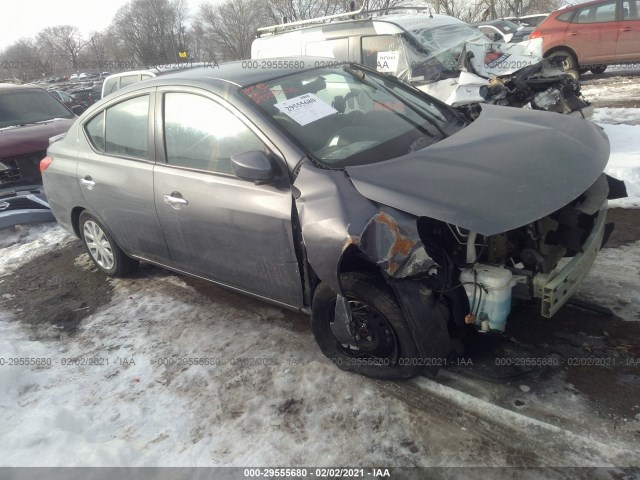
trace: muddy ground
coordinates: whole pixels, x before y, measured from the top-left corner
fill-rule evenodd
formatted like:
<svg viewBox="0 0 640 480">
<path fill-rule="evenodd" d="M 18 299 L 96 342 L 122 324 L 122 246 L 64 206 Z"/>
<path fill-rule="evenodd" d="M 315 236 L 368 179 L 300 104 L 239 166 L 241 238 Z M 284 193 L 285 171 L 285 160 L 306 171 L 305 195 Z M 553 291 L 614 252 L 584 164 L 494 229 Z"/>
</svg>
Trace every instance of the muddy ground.
<svg viewBox="0 0 640 480">
<path fill-rule="evenodd" d="M 640 322 L 628 322 L 614 316 L 567 305 L 552 320 L 541 317 L 536 306 L 522 306 L 514 312 L 505 336 L 477 338 L 473 347 L 460 357 L 461 361 L 439 372 L 435 380 L 470 394 L 482 396 L 500 406 L 525 413 L 553 424 L 574 428 L 571 412 L 558 412 L 553 405 L 565 405 L 567 396 L 575 395 L 586 400 L 602 422 L 601 428 L 617 430 L 627 440 L 640 439 L 640 399 L 637 394 L 640 389 Z M 25 264 L 11 275 L 2 279 L 3 307 L 11 310 L 18 321 L 29 326 L 33 339 L 63 338 L 74 333 L 81 320 L 112 300 L 112 286 L 105 276 L 93 268 L 78 268 L 79 259 L 86 258 L 79 240 L 68 245 Z M 640 217 L 637 210 L 610 209 L 609 216 L 617 225 L 608 246 L 615 247 L 640 240 Z M 198 280 L 183 278 L 203 296 L 234 306 L 256 301 Z M 303 315 L 285 312 L 286 323 L 293 331 L 307 333 L 311 342 L 308 319 Z M 521 358 L 541 358 L 551 365 L 514 365 Z M 155 267 L 144 264 L 136 275 L 141 278 L 154 274 Z M 508 358 L 512 365 L 497 365 L 497 359 Z"/>
<path fill-rule="evenodd" d="M 596 75 L 590 73 L 584 74 L 581 78 L 581 90 L 585 98 L 595 107 L 624 108 L 640 108 L 640 69 L 636 63 L 635 65 L 629 65 L 628 68 L 609 69 L 602 74 Z M 611 94 L 611 90 L 615 90 L 615 94 Z"/>
</svg>

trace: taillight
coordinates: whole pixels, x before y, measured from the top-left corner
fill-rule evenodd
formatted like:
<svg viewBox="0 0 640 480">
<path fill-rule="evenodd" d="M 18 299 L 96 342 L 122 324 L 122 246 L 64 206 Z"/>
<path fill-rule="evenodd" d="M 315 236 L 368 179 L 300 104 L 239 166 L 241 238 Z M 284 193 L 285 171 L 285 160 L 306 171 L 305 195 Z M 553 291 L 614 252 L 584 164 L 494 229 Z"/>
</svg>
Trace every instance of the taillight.
<svg viewBox="0 0 640 480">
<path fill-rule="evenodd" d="M 539 30 L 535 30 L 529 35 L 529 39 L 533 39 L 541 37 L 541 32 Z"/>
<path fill-rule="evenodd" d="M 40 162 L 39 170 L 40 169 L 41 174 L 51 165 L 54 159 L 49 156 L 44 157 Z"/>
</svg>

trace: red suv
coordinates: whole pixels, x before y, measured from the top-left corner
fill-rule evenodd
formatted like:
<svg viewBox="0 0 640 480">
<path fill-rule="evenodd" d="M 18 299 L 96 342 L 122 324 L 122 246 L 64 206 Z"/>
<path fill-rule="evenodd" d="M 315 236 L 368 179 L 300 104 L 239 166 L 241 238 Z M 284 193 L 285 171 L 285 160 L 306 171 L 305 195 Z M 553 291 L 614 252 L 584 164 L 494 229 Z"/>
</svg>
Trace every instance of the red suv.
<svg viewBox="0 0 640 480">
<path fill-rule="evenodd" d="M 608 65 L 640 61 L 640 0 L 598 0 L 558 10 L 550 14 L 536 29 L 530 36 L 531 39 L 541 37 L 543 41 L 543 49 L 545 57 L 563 57 L 565 70 L 577 78 L 580 73 L 590 70 L 594 73 L 603 73 Z"/>
</svg>

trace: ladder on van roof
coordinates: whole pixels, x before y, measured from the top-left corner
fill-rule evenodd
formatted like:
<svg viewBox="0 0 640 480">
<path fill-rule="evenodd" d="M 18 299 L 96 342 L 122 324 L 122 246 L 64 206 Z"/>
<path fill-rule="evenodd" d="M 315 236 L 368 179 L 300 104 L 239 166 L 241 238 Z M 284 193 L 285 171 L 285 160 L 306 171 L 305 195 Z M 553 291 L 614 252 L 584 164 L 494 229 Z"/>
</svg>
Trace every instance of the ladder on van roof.
<svg viewBox="0 0 640 480">
<path fill-rule="evenodd" d="M 294 30 L 301 26 L 327 23 L 334 20 L 345 19 L 356 19 L 356 17 L 368 16 L 371 17 L 393 11 L 404 11 L 411 10 L 419 12 L 429 11 L 431 15 L 431 8 L 427 6 L 408 6 L 390 7 L 382 9 L 372 10 L 364 10 L 366 0 L 358 10 L 353 10 L 355 7 L 355 2 L 351 2 L 352 9 L 351 11 L 309 19 L 290 22 L 286 22 L 286 17 L 284 22 L 280 24 L 264 27 L 257 28 L 258 36 L 278 33 L 280 31 Z"/>
</svg>

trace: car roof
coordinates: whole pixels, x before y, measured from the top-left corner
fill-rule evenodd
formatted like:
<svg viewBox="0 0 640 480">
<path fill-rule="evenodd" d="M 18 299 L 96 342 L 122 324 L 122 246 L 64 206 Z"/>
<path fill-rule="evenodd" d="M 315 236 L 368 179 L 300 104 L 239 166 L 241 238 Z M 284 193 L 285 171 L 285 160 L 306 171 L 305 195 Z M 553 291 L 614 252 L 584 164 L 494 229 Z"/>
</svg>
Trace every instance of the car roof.
<svg viewBox="0 0 640 480">
<path fill-rule="evenodd" d="M 262 40 L 297 31 L 307 31 L 317 29 L 329 32 L 335 32 L 341 29 L 347 29 L 352 25 L 360 26 L 364 24 L 385 23 L 393 25 L 404 30 L 429 26 L 434 27 L 445 25 L 458 24 L 466 24 L 463 21 L 451 16 L 440 14 L 414 13 L 408 14 L 395 14 L 375 16 L 368 16 L 352 19 L 327 22 L 310 23 L 306 25 L 302 25 L 264 34 L 258 37 L 256 40 Z"/>
<path fill-rule="evenodd" d="M 0 93 L 2 93 L 14 90 L 39 90 L 46 91 L 42 87 L 30 84 L 18 84 L 4 83 L 0 83 Z"/>
<path fill-rule="evenodd" d="M 467 24 L 463 21 L 451 16 L 439 14 L 428 14 L 405 14 L 387 15 L 378 17 L 374 17 L 370 20 L 383 22 L 392 23 L 404 29 L 412 29 L 418 27 L 431 26 L 435 27 L 438 26 L 456 24 Z"/>
<path fill-rule="evenodd" d="M 159 85 L 188 84 L 192 82 L 201 83 L 206 83 L 214 87 L 225 87 L 234 86 L 241 87 L 267 81 L 293 73 L 313 70 L 327 64 L 329 59 L 331 65 L 351 63 L 323 57 L 286 57 L 257 60 L 248 60 L 238 61 L 221 64 L 212 64 L 208 66 L 186 69 L 182 71 L 165 74 L 139 83 L 148 86 L 152 84 Z M 266 68 L 259 68 L 262 64 Z"/>
</svg>

